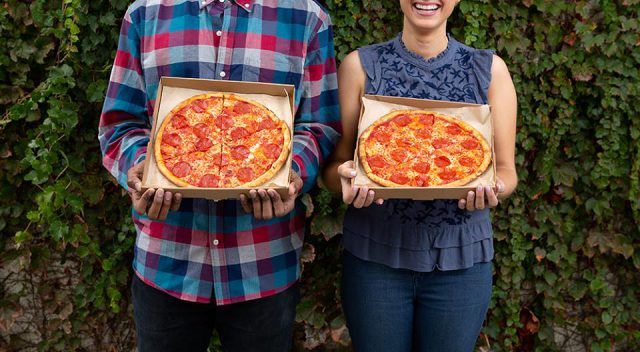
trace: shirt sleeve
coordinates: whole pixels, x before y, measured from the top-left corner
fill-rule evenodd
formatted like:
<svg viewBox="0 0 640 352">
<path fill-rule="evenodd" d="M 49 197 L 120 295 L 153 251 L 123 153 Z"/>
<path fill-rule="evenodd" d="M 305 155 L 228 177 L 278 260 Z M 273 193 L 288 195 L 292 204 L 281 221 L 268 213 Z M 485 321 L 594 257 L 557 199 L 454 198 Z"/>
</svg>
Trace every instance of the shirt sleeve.
<svg viewBox="0 0 640 352">
<path fill-rule="evenodd" d="M 321 165 L 332 151 L 341 132 L 337 88 L 336 64 L 333 43 L 333 36 L 330 22 L 328 16 L 323 20 L 319 22 L 309 42 L 301 90 L 301 96 L 294 123 L 293 154 L 293 169 L 302 179 L 304 183 L 302 192 L 307 192 L 313 187 Z"/>
<path fill-rule="evenodd" d="M 99 123 L 99 132 L 98 136 L 101 148 L 103 165 L 116 179 L 121 186 L 127 189 L 127 171 L 136 164 L 145 159 L 150 132 L 150 126 L 144 78 L 141 66 L 140 34 L 132 21 L 134 17 L 129 8 L 122 23 L 117 51 Z"/>
</svg>

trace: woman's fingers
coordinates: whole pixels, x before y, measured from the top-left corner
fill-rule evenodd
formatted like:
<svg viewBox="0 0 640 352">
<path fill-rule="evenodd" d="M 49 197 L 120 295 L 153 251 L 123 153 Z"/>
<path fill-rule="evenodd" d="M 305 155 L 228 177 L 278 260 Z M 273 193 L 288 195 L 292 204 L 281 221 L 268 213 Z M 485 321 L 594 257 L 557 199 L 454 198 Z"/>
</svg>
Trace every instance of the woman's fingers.
<svg viewBox="0 0 640 352">
<path fill-rule="evenodd" d="M 373 190 L 369 190 L 367 193 L 364 205 L 366 207 L 370 206 L 373 202 L 375 196 L 375 192 Z"/>
<path fill-rule="evenodd" d="M 357 190 L 357 194 L 354 199 L 353 202 L 353 206 L 357 208 L 362 208 L 365 204 L 369 189 L 366 187 L 364 187 Z"/>
<path fill-rule="evenodd" d="M 466 204 L 466 208 L 468 211 L 472 211 L 475 210 L 475 195 L 474 191 L 469 191 L 467 195 Z"/>
<path fill-rule="evenodd" d="M 496 207 L 498 204 L 498 199 L 496 194 L 491 187 L 487 186 L 485 188 L 485 192 L 487 196 L 487 200 L 489 207 Z"/>
<path fill-rule="evenodd" d="M 476 189 L 475 196 L 475 208 L 478 209 L 484 209 L 485 207 L 484 187 L 482 185 L 478 185 Z"/>
</svg>

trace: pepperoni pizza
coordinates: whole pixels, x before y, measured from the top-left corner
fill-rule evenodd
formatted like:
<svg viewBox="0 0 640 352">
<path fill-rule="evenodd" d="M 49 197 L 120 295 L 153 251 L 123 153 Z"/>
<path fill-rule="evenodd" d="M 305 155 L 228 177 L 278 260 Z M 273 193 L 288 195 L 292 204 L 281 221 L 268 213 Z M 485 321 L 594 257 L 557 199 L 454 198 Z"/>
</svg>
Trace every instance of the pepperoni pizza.
<svg viewBox="0 0 640 352">
<path fill-rule="evenodd" d="M 368 178 L 383 186 L 402 187 L 458 186 L 464 185 L 481 175 L 491 162 L 491 148 L 481 133 L 467 123 L 451 116 L 422 110 L 400 110 L 391 112 L 379 119 L 366 129 L 360 137 L 358 155 Z"/>
<path fill-rule="evenodd" d="M 177 105 L 165 118 L 159 128 L 155 138 L 154 151 L 158 167 L 162 174 L 176 185 L 209 188 L 242 188 L 259 186 L 274 177 L 288 158 L 291 139 L 290 131 L 286 123 L 264 106 L 256 102 L 233 94 L 209 93 L 191 97 Z"/>
</svg>

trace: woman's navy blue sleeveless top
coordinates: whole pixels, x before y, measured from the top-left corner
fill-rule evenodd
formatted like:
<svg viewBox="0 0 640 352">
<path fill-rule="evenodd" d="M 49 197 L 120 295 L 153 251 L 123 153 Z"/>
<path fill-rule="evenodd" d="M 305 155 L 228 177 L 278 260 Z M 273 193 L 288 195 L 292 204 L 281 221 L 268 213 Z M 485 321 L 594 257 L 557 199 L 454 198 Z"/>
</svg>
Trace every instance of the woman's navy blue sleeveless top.
<svg viewBox="0 0 640 352">
<path fill-rule="evenodd" d="M 488 209 L 471 212 L 457 208 L 457 200 L 416 201 L 410 200 L 386 200 L 383 205 L 372 204 L 369 208 L 357 209 L 350 206 L 345 216 L 343 242 L 345 249 L 362 259 L 384 264 L 394 268 L 401 268 L 424 272 L 436 270 L 453 270 L 471 267 L 474 263 L 491 261 L 494 254 L 492 238 L 493 233 Z M 484 104 L 488 104 L 488 89 L 491 79 L 492 51 L 475 49 L 461 44 L 450 36 L 446 50 L 434 58 L 426 59 L 408 50 L 401 41 L 401 34 L 392 40 L 384 43 L 362 47 L 358 52 L 366 75 L 365 94 L 371 94 Z"/>
</svg>

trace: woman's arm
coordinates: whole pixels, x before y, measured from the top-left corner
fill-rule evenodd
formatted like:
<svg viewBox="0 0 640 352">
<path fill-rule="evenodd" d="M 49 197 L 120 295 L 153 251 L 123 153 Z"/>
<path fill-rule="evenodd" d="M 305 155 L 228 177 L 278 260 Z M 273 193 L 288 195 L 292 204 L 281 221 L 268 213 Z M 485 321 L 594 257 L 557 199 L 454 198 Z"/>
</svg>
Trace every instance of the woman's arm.
<svg viewBox="0 0 640 352">
<path fill-rule="evenodd" d="M 517 185 L 517 176 L 515 168 L 515 151 L 517 104 L 516 92 L 507 67 L 503 60 L 499 57 L 494 55 L 491 73 L 492 77 L 489 89 L 489 102 L 493 119 L 495 160 L 497 173 L 495 189 L 487 186 L 478 188 L 474 191 L 468 192 L 466 199 L 460 199 L 458 203 L 459 208 L 471 211 L 487 207 L 491 208 L 498 205 L 498 199 L 503 199 L 509 196 L 515 189 Z"/>
<path fill-rule="evenodd" d="M 489 103 L 492 109 L 492 114 L 494 126 L 494 147 L 496 159 L 496 163 L 497 177 L 501 180 L 504 185 L 504 189 L 498 193 L 498 197 L 502 199 L 506 198 L 515 190 L 518 181 L 515 166 L 515 150 L 516 130 L 517 108 L 517 99 L 514 85 L 505 62 L 499 57 L 495 55 L 492 66 L 492 78 L 489 90 Z"/>
<path fill-rule="evenodd" d="M 356 173 L 353 163 L 361 105 L 361 98 L 364 92 L 365 76 L 357 50 L 345 57 L 338 70 L 338 80 L 340 111 L 343 130 L 343 134 L 323 171 L 322 177 L 324 185 L 331 191 L 335 193 L 341 192 L 345 203 L 352 203 L 356 207 L 368 206 L 373 202 L 374 192 L 365 188 L 351 188 L 351 180 Z M 383 201 L 379 200 L 379 204 Z"/>
</svg>

